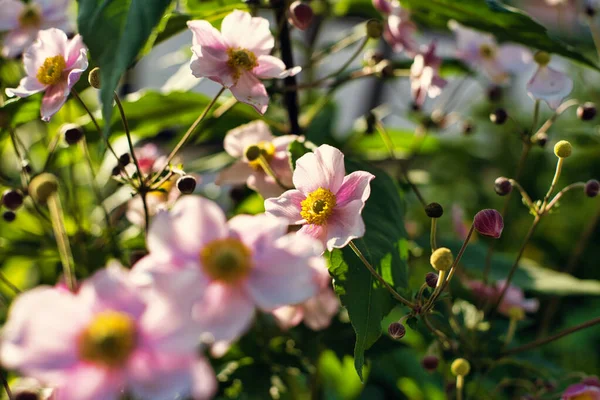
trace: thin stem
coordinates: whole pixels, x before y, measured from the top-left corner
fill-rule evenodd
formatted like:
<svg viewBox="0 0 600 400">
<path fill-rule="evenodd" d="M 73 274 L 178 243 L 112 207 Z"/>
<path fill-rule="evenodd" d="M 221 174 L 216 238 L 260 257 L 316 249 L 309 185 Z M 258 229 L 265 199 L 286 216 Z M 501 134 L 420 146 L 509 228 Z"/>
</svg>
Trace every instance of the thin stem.
<svg viewBox="0 0 600 400">
<path fill-rule="evenodd" d="M 463 375 L 458 375 L 456 378 L 456 384 L 457 400 L 462 400 L 463 398 L 464 377 Z"/>
<path fill-rule="evenodd" d="M 438 296 L 441 289 L 446 279 L 446 272 L 448 271 L 439 271 L 437 283 L 435 288 L 432 294 L 431 298 L 435 298 Z"/>
<path fill-rule="evenodd" d="M 540 100 L 535 100 L 534 111 L 532 125 L 530 132 L 536 132 L 536 128 L 538 124 L 540 111 Z"/>
<path fill-rule="evenodd" d="M 510 318 L 509 325 L 505 339 L 504 344 L 506 346 L 508 346 L 511 342 L 515 334 L 518 321 L 516 318 Z"/>
<path fill-rule="evenodd" d="M 348 60 L 339 68 L 335 72 L 331 73 L 320 79 L 312 83 L 312 85 L 319 85 L 319 84 L 337 76 L 346 70 L 355 59 L 362 51 L 368 42 L 369 38 L 368 36 L 365 36 L 362 41 L 358 47 Z"/>
<path fill-rule="evenodd" d="M 410 308 L 414 308 L 414 304 L 402 296 L 393 289 L 373 267 L 366 259 L 362 253 L 358 248 L 352 240 L 348 243 L 350 247 L 363 263 L 371 273 L 390 293 L 394 298 Z"/>
<path fill-rule="evenodd" d="M 570 99 L 561 104 L 557 108 L 555 112 L 542 126 L 536 133 L 537 134 L 542 133 L 546 133 L 551 126 L 553 125 L 556 120 L 562 113 L 568 109 L 573 106 L 579 105 L 579 101 L 575 99 Z"/>
<path fill-rule="evenodd" d="M 437 249 L 436 236 L 437 218 L 431 218 L 431 223 L 430 240 L 430 244 L 432 252 L 436 250 Z"/>
<path fill-rule="evenodd" d="M 261 167 L 265 173 L 269 176 L 274 179 L 274 180 L 280 188 L 287 191 L 293 188 L 287 186 L 283 184 L 279 178 L 277 176 L 275 172 L 272 168 L 269 163 L 266 159 L 263 154 L 259 154 L 258 159 L 257 159 L 259 162 Z"/>
<path fill-rule="evenodd" d="M 16 294 L 18 294 L 22 292 L 18 287 L 11 282 L 10 281 L 1 271 L 0 274 L 0 281 L 6 285 L 8 287 Z"/>
<path fill-rule="evenodd" d="M 523 198 L 530 209 L 537 212 L 537 208 L 534 204 L 531 198 L 528 194 L 523 188 L 516 180 L 510 179 L 509 180 L 513 186 L 517 187 L 517 188 L 521 194 L 522 198 Z"/>
<path fill-rule="evenodd" d="M 5 390 L 9 400 L 14 400 L 14 397 L 11 391 L 10 387 L 6 378 L 4 374 L 2 372 L 1 374 L 2 384 Z"/>
<path fill-rule="evenodd" d="M 60 137 L 60 135 L 55 135 L 48 147 L 48 155 L 43 167 L 42 172 L 46 171 L 49 167 L 49 165 L 52 160 L 53 156 L 58 144 Z"/>
<path fill-rule="evenodd" d="M 56 239 L 60 257 L 64 272 L 67 287 L 74 293 L 76 289 L 76 282 L 73 257 L 71 250 L 67 233 L 65 229 L 63 217 L 63 212 L 58 194 L 54 193 L 48 197 L 47 203 L 50 213 L 52 221 L 52 225 Z"/>
<path fill-rule="evenodd" d="M 548 191 L 544 197 L 543 201 L 540 207 L 540 213 L 544 213 L 547 212 L 546 206 L 549 198 L 554 190 L 555 187 L 561 174 L 562 168 L 564 162 L 564 158 L 560 157 L 558 157 L 555 174 L 551 183 L 550 187 Z"/>
<path fill-rule="evenodd" d="M 545 338 L 537 340 L 521 346 L 510 349 L 503 353 L 503 356 L 507 356 L 515 354 L 535 348 L 549 343 L 559 339 L 570 334 L 592 326 L 596 325 L 600 323 L 600 316 L 591 320 L 567 329 L 555 334 Z"/>
<path fill-rule="evenodd" d="M 589 17 L 587 20 L 590 30 L 599 59 L 600 59 L 600 32 L 597 27 L 593 18 Z"/>
<path fill-rule="evenodd" d="M 338 52 L 360 40 L 364 36 L 364 32 L 360 32 L 346 36 L 340 40 L 335 42 L 332 46 L 313 55 L 310 61 L 311 64 L 315 64 L 319 62 L 323 58 L 328 55 Z"/>
<path fill-rule="evenodd" d="M 440 330 L 434 327 L 433 325 L 426 314 L 422 314 L 422 319 L 428 329 L 437 336 L 446 348 L 451 348 L 451 343 L 446 334 L 445 334 Z"/>
<path fill-rule="evenodd" d="M 584 188 L 586 183 L 582 182 L 577 182 L 571 184 L 567 186 L 557 193 L 555 197 L 547 204 L 545 211 L 546 212 L 553 208 L 553 207 L 560 199 L 565 193 L 573 189 L 580 188 Z"/>
</svg>

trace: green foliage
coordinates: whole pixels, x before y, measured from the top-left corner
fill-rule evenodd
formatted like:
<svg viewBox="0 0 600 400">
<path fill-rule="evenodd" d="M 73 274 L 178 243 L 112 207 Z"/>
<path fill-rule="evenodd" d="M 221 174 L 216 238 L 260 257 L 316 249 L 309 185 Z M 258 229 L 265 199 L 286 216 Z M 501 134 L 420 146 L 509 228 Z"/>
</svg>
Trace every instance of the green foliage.
<svg viewBox="0 0 600 400">
<path fill-rule="evenodd" d="M 296 140 L 289 144 L 288 149 L 290 156 L 290 161 L 292 170 L 295 170 L 297 160 L 305 154 L 311 151 L 305 146 L 305 144 L 297 140 Z"/>
</svg>

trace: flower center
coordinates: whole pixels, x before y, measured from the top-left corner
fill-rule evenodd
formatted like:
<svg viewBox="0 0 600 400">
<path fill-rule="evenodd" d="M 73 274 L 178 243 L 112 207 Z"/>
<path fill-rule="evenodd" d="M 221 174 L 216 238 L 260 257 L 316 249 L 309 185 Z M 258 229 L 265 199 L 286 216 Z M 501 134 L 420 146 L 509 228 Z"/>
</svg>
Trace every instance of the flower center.
<svg viewBox="0 0 600 400">
<path fill-rule="evenodd" d="M 571 398 L 573 400 L 594 400 L 595 396 L 591 394 L 587 393 L 583 393 L 585 394 L 577 395 Z"/>
<path fill-rule="evenodd" d="M 545 66 L 549 64 L 550 60 L 551 57 L 549 53 L 542 51 L 537 51 L 534 56 L 534 60 L 537 64 L 541 66 Z"/>
<path fill-rule="evenodd" d="M 479 49 L 481 57 L 485 59 L 490 59 L 494 57 L 495 55 L 495 49 L 493 46 L 486 44 L 482 44 Z"/>
<path fill-rule="evenodd" d="M 237 81 L 244 71 L 250 71 L 258 66 L 257 58 L 255 54 L 249 50 L 243 49 L 235 49 L 231 48 L 226 51 L 229 57 L 227 64 L 232 70 L 233 74 L 234 80 Z"/>
<path fill-rule="evenodd" d="M 274 156 L 275 152 L 275 146 L 271 142 L 263 141 L 257 144 L 249 146 L 245 149 L 244 153 L 247 159 L 249 164 L 253 169 L 257 170 L 261 170 L 260 158 L 259 158 L 261 154 L 267 162 L 270 163 Z"/>
<path fill-rule="evenodd" d="M 65 58 L 61 55 L 46 58 L 42 66 L 38 69 L 36 77 L 39 82 L 45 85 L 52 85 L 56 84 L 60 82 L 62 78 L 62 73 L 66 66 Z"/>
<path fill-rule="evenodd" d="M 319 188 L 311 193 L 301 203 L 301 216 L 310 224 L 323 225 L 331 215 L 336 205 L 336 197 L 329 189 Z"/>
<path fill-rule="evenodd" d="M 207 244 L 200 252 L 199 258 L 202 266 L 207 275 L 213 279 L 227 283 L 234 283 L 246 277 L 252 267 L 251 250 L 243 244 L 240 240 L 232 238 L 218 239 Z"/>
<path fill-rule="evenodd" d="M 26 28 L 31 27 L 35 27 L 39 26 L 41 22 L 41 18 L 40 14 L 37 9 L 32 6 L 30 6 L 25 8 L 25 9 L 18 18 L 19 24 L 21 27 Z"/>
<path fill-rule="evenodd" d="M 158 201 L 162 203 L 167 202 L 168 198 L 169 198 L 169 194 L 173 188 L 174 184 L 173 180 L 168 180 L 163 183 L 156 189 L 149 192 L 148 195 L 153 197 L 157 199 Z"/>
<path fill-rule="evenodd" d="M 115 311 L 106 311 L 98 314 L 95 318 L 85 329 L 79 337 L 78 345 L 80 358 L 85 361 L 110 367 L 118 367 L 123 366 L 134 349 L 137 341 L 137 333 L 135 323 L 132 317 L 124 313 Z"/>
</svg>

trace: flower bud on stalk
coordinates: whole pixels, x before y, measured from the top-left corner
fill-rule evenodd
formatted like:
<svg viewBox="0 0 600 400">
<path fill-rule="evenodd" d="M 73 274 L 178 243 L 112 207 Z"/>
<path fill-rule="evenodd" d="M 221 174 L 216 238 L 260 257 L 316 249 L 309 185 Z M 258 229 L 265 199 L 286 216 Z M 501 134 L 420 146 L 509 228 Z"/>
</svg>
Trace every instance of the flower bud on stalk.
<svg viewBox="0 0 600 400">
<path fill-rule="evenodd" d="M 96 89 L 100 89 L 101 87 L 100 72 L 100 68 L 96 67 L 90 71 L 88 77 L 88 81 L 90 85 L 91 86 Z"/>
<path fill-rule="evenodd" d="M 497 210 L 491 209 L 484 209 L 476 214 L 474 218 L 474 227 L 477 232 L 485 236 L 489 236 L 495 238 L 500 238 L 504 225 L 502 216 Z"/>
<path fill-rule="evenodd" d="M 381 37 L 383 33 L 383 25 L 381 21 L 373 19 L 370 20 L 366 22 L 366 32 L 368 37 L 373 39 L 377 39 Z"/>
<path fill-rule="evenodd" d="M 587 196 L 592 198 L 597 196 L 600 191 L 600 183 L 598 180 L 592 179 L 587 182 L 584 187 L 584 191 L 586 195 Z"/>
<path fill-rule="evenodd" d="M 19 208 L 23 203 L 23 194 L 17 190 L 9 189 L 4 192 L 2 196 L 2 201 L 1 201 L 4 206 L 10 210 L 15 210 Z"/>
<path fill-rule="evenodd" d="M 388 332 L 390 336 L 391 337 L 396 340 L 402 339 L 405 335 L 406 331 L 404 325 L 399 322 L 394 322 L 390 324 L 388 328 Z"/>
<path fill-rule="evenodd" d="M 425 211 L 428 217 L 433 218 L 440 218 L 443 214 L 443 207 L 438 203 L 432 202 L 434 203 L 430 203 L 425 207 Z"/>
<path fill-rule="evenodd" d="M 310 5 L 299 1 L 294 1 L 290 6 L 288 12 L 288 22 L 295 27 L 303 31 L 307 29 L 310 25 L 314 17 L 314 13 Z"/>
<path fill-rule="evenodd" d="M 462 395 L 464 384 L 464 379 L 469 373 L 471 368 L 469 363 L 466 359 L 462 358 L 457 358 L 459 359 L 454 360 L 451 366 L 451 370 L 452 374 L 456 376 L 457 400 L 462 400 Z"/>
<path fill-rule="evenodd" d="M 84 137 L 84 133 L 81 127 L 77 125 L 73 124 L 66 124 L 60 129 L 64 137 L 65 141 L 68 145 L 73 145 L 77 143 Z"/>
<path fill-rule="evenodd" d="M 196 187 L 196 179 L 192 176 L 188 175 L 184 175 L 177 180 L 176 184 L 179 191 L 183 194 L 189 194 L 193 193 Z"/>
<path fill-rule="evenodd" d="M 589 121 L 595 118 L 597 111 L 595 104 L 590 102 L 587 102 L 582 105 L 580 105 L 577 109 L 577 116 L 580 120 L 585 121 Z"/>
<path fill-rule="evenodd" d="M 501 196 L 505 196 L 511 193 L 513 186 L 509 179 L 505 177 L 500 177 L 495 180 L 494 185 L 494 189 L 497 194 Z"/>
<path fill-rule="evenodd" d="M 433 288 L 437 287 L 438 279 L 439 278 L 437 274 L 432 272 L 430 272 L 426 274 L 425 281 L 428 287 Z"/>
<path fill-rule="evenodd" d="M 16 215 L 14 211 L 8 210 L 4 212 L 2 216 L 4 221 L 9 223 L 14 221 L 16 219 Z"/>
<path fill-rule="evenodd" d="M 421 363 L 424 369 L 428 371 L 428 372 L 432 372 L 436 370 L 439 364 L 439 358 L 433 355 L 428 355 L 423 358 Z"/>
<path fill-rule="evenodd" d="M 502 108 L 497 108 L 491 115 L 490 113 L 490 118 L 491 122 L 497 125 L 501 125 L 505 123 L 508 117 L 506 110 Z"/>
<path fill-rule="evenodd" d="M 555 146 L 554 147 L 554 152 L 557 157 L 562 159 L 567 158 L 572 154 L 572 146 L 569 141 L 564 140 L 560 140 L 562 141 L 557 142 Z"/>
</svg>

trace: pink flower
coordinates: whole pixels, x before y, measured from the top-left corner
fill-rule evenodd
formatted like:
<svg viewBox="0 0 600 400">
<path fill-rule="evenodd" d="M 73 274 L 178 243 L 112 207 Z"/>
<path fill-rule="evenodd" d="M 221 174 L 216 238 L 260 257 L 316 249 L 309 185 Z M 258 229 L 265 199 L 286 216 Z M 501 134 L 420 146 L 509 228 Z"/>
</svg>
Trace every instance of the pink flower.
<svg viewBox="0 0 600 400">
<path fill-rule="evenodd" d="M 529 96 L 535 100 L 542 100 L 547 103 L 550 108 L 556 109 L 571 92 L 573 88 L 573 81 L 567 75 L 548 66 L 551 57 L 546 53 L 542 52 L 538 52 L 535 56 L 538 68 L 527 85 L 527 91 Z"/>
<path fill-rule="evenodd" d="M 42 120 L 47 122 L 62 106 L 66 101 L 72 88 L 79 79 L 81 75 L 88 67 L 87 50 L 80 35 L 76 35 L 73 39 L 69 40 L 64 32 L 55 28 L 39 31 L 37 41 L 25 51 L 23 59 L 27 76 L 21 80 L 18 89 L 6 89 L 7 96 L 27 97 L 39 92 L 45 92 L 42 102 L 41 109 Z"/>
<path fill-rule="evenodd" d="M 600 381 L 595 377 L 590 377 L 585 379 L 580 383 L 571 385 L 564 391 L 561 397 L 561 400 L 600 400 Z"/>
<path fill-rule="evenodd" d="M 373 0 L 374 7 L 383 14 L 386 18 L 383 37 L 390 45 L 395 52 L 406 51 L 408 55 L 412 57 L 418 50 L 418 45 L 414 39 L 414 35 L 417 29 L 416 25 L 410 20 L 410 13 L 406 9 L 402 8 L 397 0 Z"/>
<path fill-rule="evenodd" d="M 281 307 L 272 312 L 279 326 L 283 329 L 288 329 L 298 325 L 303 321 L 306 326 L 313 330 L 317 331 L 327 328 L 330 324 L 332 319 L 338 312 L 340 307 L 340 303 L 332 288 L 332 280 L 326 268 L 318 269 L 320 291 L 317 294 L 301 304 Z"/>
<path fill-rule="evenodd" d="M 511 318 L 511 313 L 516 309 L 520 310 L 524 313 L 527 312 L 532 313 L 537 311 L 539 307 L 539 301 L 536 299 L 526 299 L 522 290 L 514 285 L 509 285 L 509 286 L 498 308 L 499 313 Z M 489 286 L 479 281 L 469 281 L 467 284 L 477 298 L 483 299 L 489 302 L 496 302 L 501 293 L 507 281 L 503 280 L 496 282 L 495 286 Z"/>
<path fill-rule="evenodd" d="M 226 222 L 225 216 L 216 203 L 197 196 L 187 196 L 180 199 L 170 212 L 160 212 L 151 223 L 147 241 L 150 254 L 137 262 L 133 270 L 137 274 L 155 279 L 161 275 L 183 278 L 190 284 L 186 294 L 194 303 L 193 316 L 216 341 L 233 341 L 249 327 L 257 308 L 268 313 L 283 305 L 302 303 L 317 293 L 319 278 L 314 268 L 324 268 L 324 259 L 320 256 L 322 248 L 319 242 L 311 238 L 287 234 L 287 224 L 285 220 L 263 215 L 254 216 L 240 215 Z"/>
<path fill-rule="evenodd" d="M 523 71 L 531 61 L 531 53 L 525 48 L 518 45 L 508 44 L 499 46 L 491 35 L 464 27 L 455 21 L 450 21 L 449 28 L 455 33 L 456 37 L 459 57 L 473 68 L 481 68 L 486 76 L 494 83 L 499 84 L 503 84 L 508 82 L 510 75 L 518 73 Z"/>
<path fill-rule="evenodd" d="M 292 173 L 288 150 L 289 144 L 300 137 L 296 135 L 288 135 L 277 137 L 272 135 L 268 126 L 264 121 L 257 120 L 229 131 L 224 140 L 224 146 L 227 153 L 238 160 L 232 165 L 220 173 L 216 180 L 216 184 L 239 184 L 246 183 L 249 187 L 258 192 L 265 198 L 276 197 L 282 194 L 285 190 L 280 187 L 273 178 L 264 171 L 258 160 L 248 160 L 247 153 L 249 149 L 253 151 L 257 147 L 268 162 L 273 171 L 282 184 L 286 186 L 292 186 Z"/>
<path fill-rule="evenodd" d="M 260 17 L 252 17 L 249 13 L 238 10 L 234 10 L 231 14 L 227 15 L 223 20 L 220 32 L 207 21 L 188 21 L 188 26 L 193 34 L 192 58 L 190 67 L 194 76 L 199 78 L 206 77 L 230 89 L 235 98 L 242 102 L 252 105 L 259 113 L 264 114 L 267 109 L 269 100 L 265 87 L 258 79 L 283 78 L 297 74 L 300 70 L 300 66 L 287 70 L 285 65 L 280 59 L 269 55 L 274 46 L 274 39 L 269 29 L 269 21 Z"/>
<path fill-rule="evenodd" d="M 4 367 L 12 368 L 55 388 L 56 400 L 117 400 L 126 389 L 139 398 L 159 400 L 188 394 L 198 398 L 209 398 L 216 389 L 215 376 L 207 362 L 196 356 L 196 339 L 194 326 L 188 322 L 190 307 L 182 307 L 182 294 L 173 282 L 163 282 L 155 287 L 142 290 L 133 284 L 130 273 L 119 266 L 111 265 L 84 282 L 77 294 L 46 286 L 37 287 L 19 296 L 13 304 L 3 332 L 0 353 Z"/>
<path fill-rule="evenodd" d="M 72 23 L 68 17 L 69 0 L 32 0 L 27 3 L 19 0 L 0 0 L 0 32 L 8 32 L 4 35 L 2 53 L 3 57 L 11 58 L 20 54 L 33 43 L 37 36 L 39 31 L 43 29 L 56 28 L 69 32 L 72 28 Z"/>
<path fill-rule="evenodd" d="M 291 224 L 299 224 L 303 225 L 299 233 L 313 236 L 325 244 L 328 250 L 344 247 L 353 239 L 362 237 L 366 229 L 361 214 L 366 201 L 370 195 L 370 181 L 376 176 L 364 171 L 357 171 L 345 176 L 344 156 L 342 152 L 335 148 L 328 145 L 322 145 L 312 153 L 307 153 L 298 159 L 293 176 L 293 183 L 297 189 L 287 191 L 277 198 L 267 199 L 265 203 L 266 212 L 271 215 L 284 218 Z"/>
<path fill-rule="evenodd" d="M 441 65 L 441 59 L 435 55 L 436 43 L 432 42 L 423 53 L 417 54 L 411 67 L 410 71 L 411 89 L 411 93 L 415 103 L 420 106 L 423 105 L 427 97 L 434 98 L 438 96 L 446 85 L 447 81 L 439 76 L 439 69 Z"/>
</svg>

